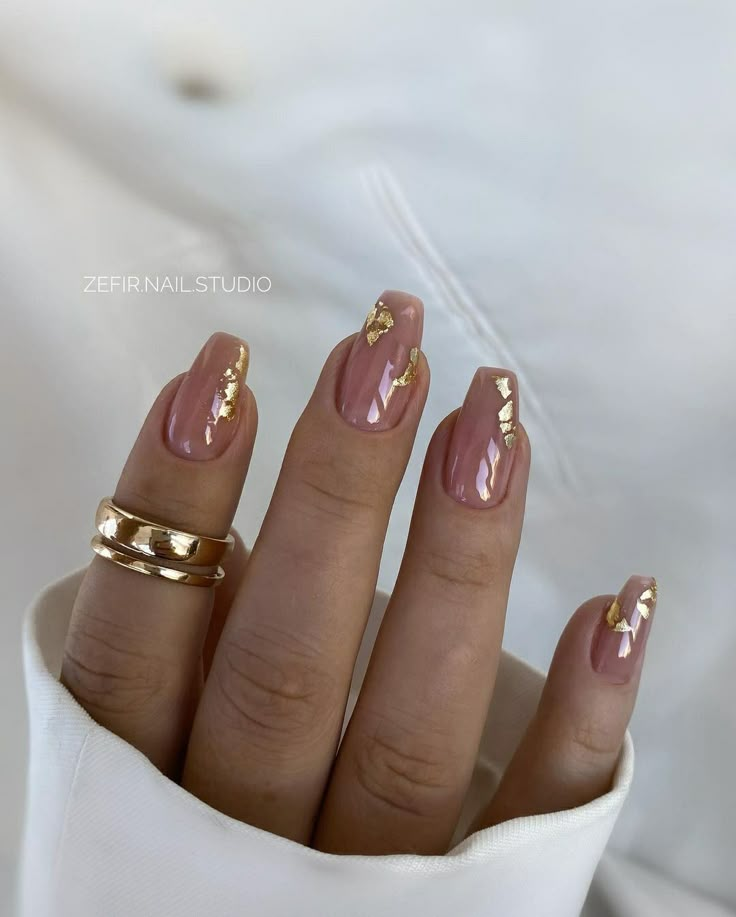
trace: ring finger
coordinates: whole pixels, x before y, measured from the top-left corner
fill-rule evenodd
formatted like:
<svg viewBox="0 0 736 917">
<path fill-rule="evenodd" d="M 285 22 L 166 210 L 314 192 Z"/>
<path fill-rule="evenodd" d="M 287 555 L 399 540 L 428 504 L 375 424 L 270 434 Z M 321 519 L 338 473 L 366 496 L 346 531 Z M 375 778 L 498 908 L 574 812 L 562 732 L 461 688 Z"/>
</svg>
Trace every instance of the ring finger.
<svg viewBox="0 0 736 917">
<path fill-rule="evenodd" d="M 517 426 L 518 408 L 516 378 L 505 370 L 478 369 L 460 413 L 442 423 L 429 446 L 401 572 L 381 627 L 360 695 L 340 750 L 316 834 L 316 846 L 329 852 L 371 854 L 405 853 L 444 854 L 452 836 L 475 761 L 499 660 L 509 586 L 522 525 L 530 449 L 524 430 Z"/>
</svg>

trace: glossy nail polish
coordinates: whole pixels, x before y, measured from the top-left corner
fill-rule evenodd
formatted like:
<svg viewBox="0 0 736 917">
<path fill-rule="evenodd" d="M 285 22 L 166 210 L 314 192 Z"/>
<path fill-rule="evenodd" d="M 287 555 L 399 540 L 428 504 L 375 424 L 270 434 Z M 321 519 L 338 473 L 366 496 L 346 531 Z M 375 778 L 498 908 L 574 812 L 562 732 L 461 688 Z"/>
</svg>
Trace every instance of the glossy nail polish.
<svg viewBox="0 0 736 917">
<path fill-rule="evenodd" d="M 445 469 L 445 489 L 455 500 L 475 508 L 484 508 L 496 506 L 505 495 L 516 450 L 518 411 L 518 383 L 515 375 L 507 370 L 481 367 L 476 372 L 454 426 L 447 453 Z"/>
<path fill-rule="evenodd" d="M 338 395 L 338 406 L 344 420 L 363 430 L 385 430 L 395 426 L 401 417 L 409 400 L 416 375 L 423 328 L 423 304 L 418 298 L 400 291 L 385 291 L 372 308 L 360 333 L 354 342 L 344 368 Z"/>
<path fill-rule="evenodd" d="M 194 460 L 208 460 L 218 457 L 226 450 L 236 433 L 240 398 L 248 367 L 249 353 L 247 344 L 239 338 L 220 332 L 211 336 L 196 358 L 191 368 L 182 381 L 172 403 L 166 426 L 166 441 L 169 449 L 181 457 Z"/>
<path fill-rule="evenodd" d="M 594 635 L 591 648 L 591 660 L 593 669 L 611 682 L 621 684 L 628 682 L 641 666 L 646 642 L 651 625 L 657 599 L 657 584 L 655 578 L 635 575 L 629 578 L 614 601 L 607 607 Z"/>
</svg>

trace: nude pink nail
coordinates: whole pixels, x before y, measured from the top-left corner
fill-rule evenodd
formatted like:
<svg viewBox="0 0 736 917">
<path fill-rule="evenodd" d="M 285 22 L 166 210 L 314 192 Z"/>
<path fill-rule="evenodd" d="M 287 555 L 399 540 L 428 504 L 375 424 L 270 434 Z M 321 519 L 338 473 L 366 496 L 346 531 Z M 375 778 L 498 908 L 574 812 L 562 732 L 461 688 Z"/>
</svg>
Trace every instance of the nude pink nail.
<svg viewBox="0 0 736 917">
<path fill-rule="evenodd" d="M 455 500 L 475 508 L 486 508 L 496 506 L 505 495 L 516 449 L 518 410 L 518 383 L 515 375 L 507 370 L 481 367 L 476 372 L 454 426 L 447 453 L 445 469 L 445 489 Z"/>
<path fill-rule="evenodd" d="M 591 660 L 593 669 L 611 682 L 621 684 L 627 683 L 641 667 L 646 642 L 651 626 L 657 599 L 657 584 L 655 578 L 636 575 L 629 578 L 614 601 L 607 607 L 594 635 L 591 647 Z"/>
<path fill-rule="evenodd" d="M 191 368 L 182 381 L 172 403 L 166 426 L 166 439 L 169 449 L 180 457 L 195 460 L 210 460 L 223 454 L 235 436 L 239 414 L 239 405 L 248 367 L 249 356 L 248 345 L 241 339 L 219 331 L 210 337 L 196 358 Z"/>
<path fill-rule="evenodd" d="M 379 431 L 394 427 L 401 417 L 411 396 L 416 374 L 423 327 L 423 304 L 417 297 L 405 292 L 389 290 L 384 292 L 370 311 L 361 332 L 354 342 L 344 369 L 338 396 L 338 407 L 344 419 L 360 429 Z"/>
</svg>

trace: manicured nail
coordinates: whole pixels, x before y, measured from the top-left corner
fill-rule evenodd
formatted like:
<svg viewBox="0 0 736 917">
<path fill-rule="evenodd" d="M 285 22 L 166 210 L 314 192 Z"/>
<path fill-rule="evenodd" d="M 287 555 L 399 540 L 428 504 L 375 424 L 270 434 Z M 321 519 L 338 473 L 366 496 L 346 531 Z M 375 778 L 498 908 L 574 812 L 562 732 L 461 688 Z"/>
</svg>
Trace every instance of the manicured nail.
<svg viewBox="0 0 736 917">
<path fill-rule="evenodd" d="M 607 607 L 594 635 L 591 650 L 592 668 L 611 682 L 621 684 L 628 682 L 641 666 L 646 642 L 651 625 L 657 599 L 657 584 L 655 578 L 635 575 L 629 578 L 615 600 Z"/>
<path fill-rule="evenodd" d="M 338 398 L 340 412 L 346 421 L 363 430 L 385 430 L 395 426 L 400 419 L 411 396 L 412 384 L 415 380 L 423 327 L 423 304 L 418 298 L 408 293 L 397 291 L 385 291 L 370 311 L 361 332 L 354 343 L 345 365 Z"/>
<path fill-rule="evenodd" d="M 445 469 L 445 489 L 455 500 L 476 508 L 492 507 L 499 503 L 505 495 L 516 450 L 518 411 L 518 386 L 516 376 L 507 370 L 481 367 L 476 372 L 454 426 L 447 453 Z"/>
<path fill-rule="evenodd" d="M 218 457 L 226 450 L 236 433 L 242 387 L 247 374 L 249 358 L 248 344 L 238 338 L 221 331 L 211 336 L 196 358 L 191 368 L 181 383 L 172 403 L 166 427 L 166 438 L 169 449 L 181 457 L 194 460 L 206 460 Z"/>
</svg>

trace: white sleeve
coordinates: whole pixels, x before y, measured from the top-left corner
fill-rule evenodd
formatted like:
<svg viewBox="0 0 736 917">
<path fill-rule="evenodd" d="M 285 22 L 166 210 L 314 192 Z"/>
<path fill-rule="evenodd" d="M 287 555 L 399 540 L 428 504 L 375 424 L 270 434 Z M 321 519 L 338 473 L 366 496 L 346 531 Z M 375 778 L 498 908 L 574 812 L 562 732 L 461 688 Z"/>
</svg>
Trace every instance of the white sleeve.
<svg viewBox="0 0 736 917">
<path fill-rule="evenodd" d="M 31 727 L 31 752 L 20 897 L 22 917 L 118 917 L 154 917 L 252 914 L 261 917 L 337 917 L 371 915 L 495 917 L 572 917 L 579 914 L 595 869 L 627 793 L 633 772 L 633 748 L 628 734 L 610 792 L 580 808 L 514 820 L 474 833 L 440 858 L 411 855 L 372 857 L 327 855 L 257 829 L 218 813 L 163 776 L 141 753 L 94 722 L 58 681 L 62 647 L 80 577 L 78 572 L 49 587 L 32 605 L 25 624 L 24 652 Z M 544 676 L 506 653 L 502 660 L 478 760 L 458 836 L 492 792 L 536 707 Z M 374 634 L 387 597 L 377 596 L 368 633 Z"/>
</svg>

